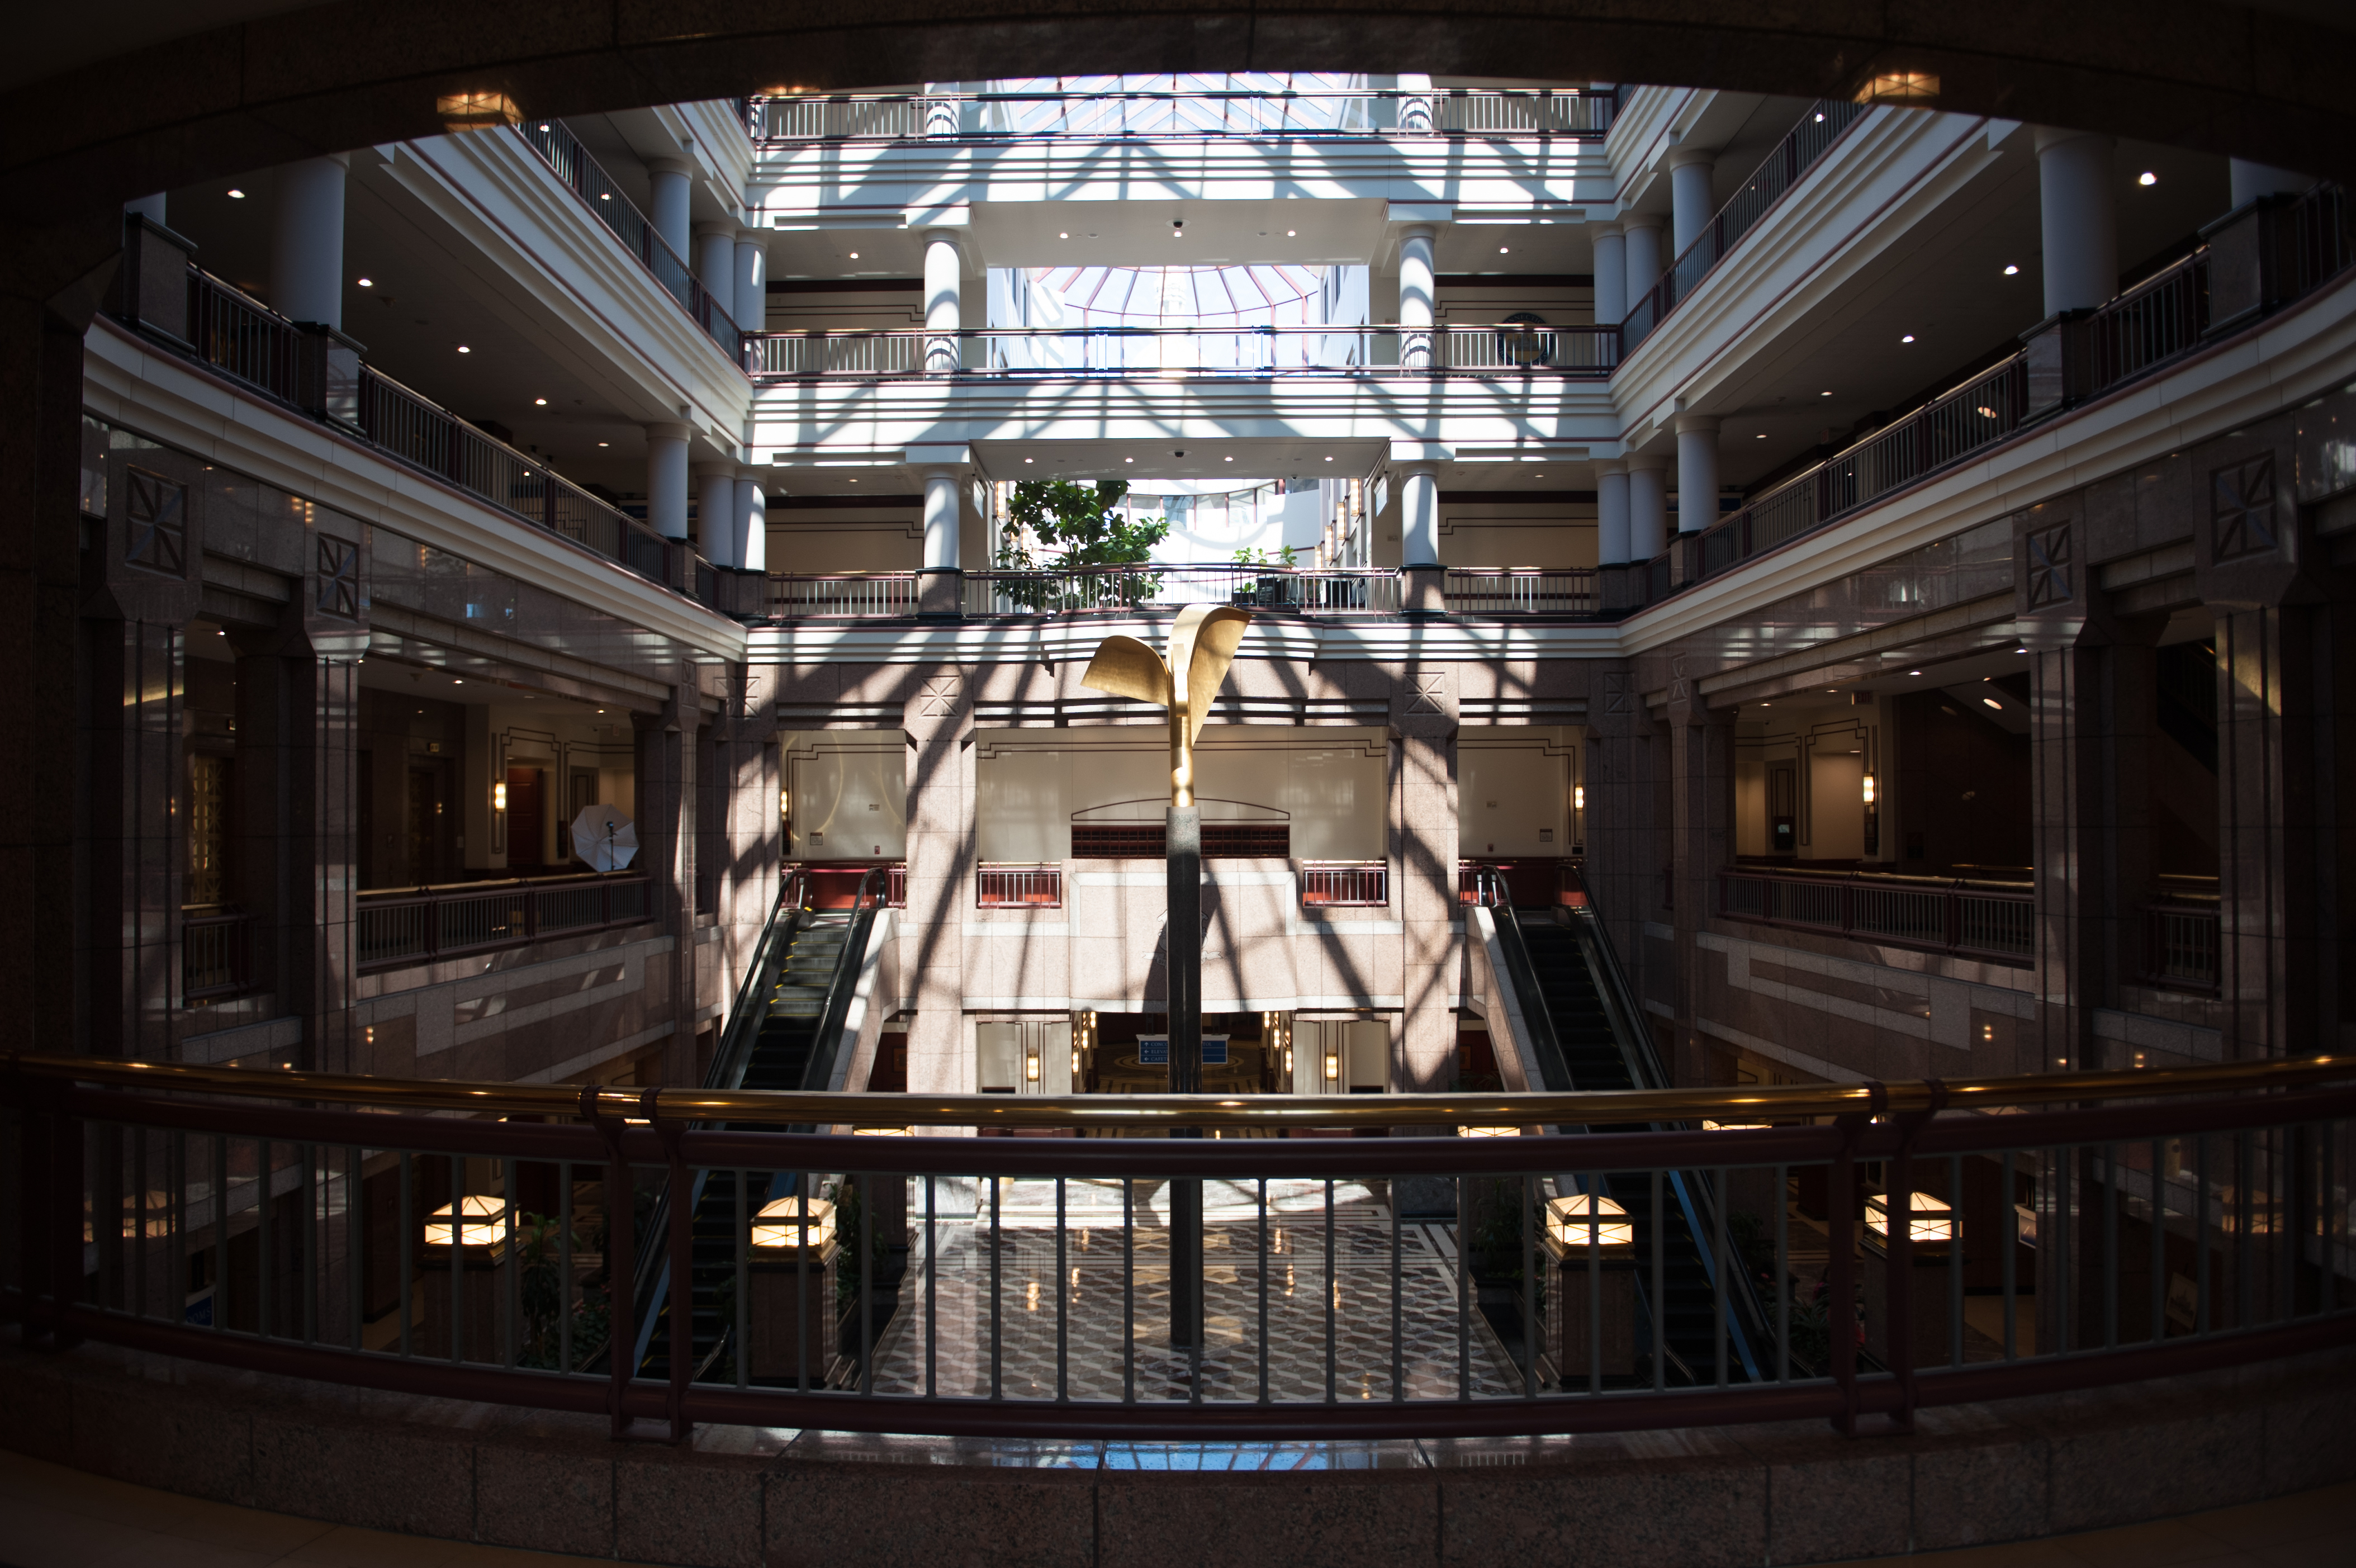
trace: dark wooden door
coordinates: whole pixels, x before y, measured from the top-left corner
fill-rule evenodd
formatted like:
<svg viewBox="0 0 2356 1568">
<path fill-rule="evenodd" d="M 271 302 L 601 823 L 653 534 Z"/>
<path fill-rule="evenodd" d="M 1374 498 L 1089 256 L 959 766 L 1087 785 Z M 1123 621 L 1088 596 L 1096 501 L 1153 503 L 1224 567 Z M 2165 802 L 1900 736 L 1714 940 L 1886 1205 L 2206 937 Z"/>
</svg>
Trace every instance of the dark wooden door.
<svg viewBox="0 0 2356 1568">
<path fill-rule="evenodd" d="M 539 870 L 542 865 L 543 771 L 538 768 L 511 768 L 507 770 L 508 811 L 507 816 L 507 865 L 512 870 Z"/>
</svg>

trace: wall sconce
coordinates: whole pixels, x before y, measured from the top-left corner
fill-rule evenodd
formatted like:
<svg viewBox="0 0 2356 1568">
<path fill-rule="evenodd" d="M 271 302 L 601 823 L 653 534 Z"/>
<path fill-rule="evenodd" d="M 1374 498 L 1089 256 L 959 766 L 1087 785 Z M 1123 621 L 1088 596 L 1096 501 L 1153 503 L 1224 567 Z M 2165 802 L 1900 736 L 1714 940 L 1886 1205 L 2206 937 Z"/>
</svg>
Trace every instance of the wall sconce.
<svg viewBox="0 0 2356 1568">
<path fill-rule="evenodd" d="M 809 1201 L 807 1231 L 802 1221 L 802 1200 L 798 1197 L 788 1197 L 770 1201 L 760 1209 L 751 1230 L 750 1244 L 754 1249 L 771 1251 L 800 1250 L 806 1234 L 810 1251 L 824 1254 L 835 1237 L 834 1205 L 830 1199 L 813 1199 Z"/>
<path fill-rule="evenodd" d="M 503 779 L 494 782 L 492 792 L 492 810 L 498 813 L 504 813 L 508 808 L 507 786 Z"/>
<path fill-rule="evenodd" d="M 1877 787 L 1875 776 L 1868 771 L 1862 777 L 1862 800 L 1864 804 L 1870 806 L 1876 803 L 1877 794 Z"/>
<path fill-rule="evenodd" d="M 1076 1046 L 1071 1052 L 1071 1071 L 1076 1079 L 1083 1073 L 1080 1049 Z"/>
<path fill-rule="evenodd" d="M 1326 1081 L 1330 1084 L 1337 1083 L 1340 1077 L 1340 1058 L 1338 1052 L 1330 1049 L 1325 1052 L 1323 1061 L 1323 1075 Z"/>
<path fill-rule="evenodd" d="M 781 818 L 790 816 L 790 789 L 780 788 L 778 800 L 779 811 Z"/>
<path fill-rule="evenodd" d="M 1039 1082 L 1041 1076 L 1041 1063 L 1039 1054 L 1035 1050 L 1026 1053 L 1025 1060 L 1025 1078 L 1027 1081 L 1033 1083 Z"/>
<path fill-rule="evenodd" d="M 1573 810 L 1583 811 L 1585 808 L 1585 794 L 1583 785 L 1573 785 Z"/>
</svg>

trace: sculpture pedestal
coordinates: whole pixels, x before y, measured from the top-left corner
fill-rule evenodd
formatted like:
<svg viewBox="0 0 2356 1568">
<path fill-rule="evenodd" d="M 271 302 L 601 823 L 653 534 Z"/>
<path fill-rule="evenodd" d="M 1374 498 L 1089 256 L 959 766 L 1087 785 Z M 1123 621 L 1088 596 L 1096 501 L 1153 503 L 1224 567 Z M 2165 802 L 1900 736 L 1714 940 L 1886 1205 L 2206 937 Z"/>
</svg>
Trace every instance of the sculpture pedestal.
<svg viewBox="0 0 2356 1568">
<path fill-rule="evenodd" d="M 820 1387 L 836 1354 L 838 1244 L 830 1243 L 809 1260 L 806 1269 L 793 1251 L 764 1249 L 747 1265 L 749 1335 L 748 1372 L 753 1379 L 806 1380 L 810 1387 Z"/>
<path fill-rule="evenodd" d="M 1542 1338 L 1566 1386 L 1575 1384 L 1598 1372 L 1604 1376 L 1633 1376 L 1636 1358 L 1636 1264 L 1633 1256 L 1605 1256 L 1591 1262 L 1596 1277 L 1590 1283 L 1589 1250 L 1583 1246 L 1565 1248 L 1547 1236 L 1543 1244 L 1548 1290 L 1542 1314 Z"/>
</svg>

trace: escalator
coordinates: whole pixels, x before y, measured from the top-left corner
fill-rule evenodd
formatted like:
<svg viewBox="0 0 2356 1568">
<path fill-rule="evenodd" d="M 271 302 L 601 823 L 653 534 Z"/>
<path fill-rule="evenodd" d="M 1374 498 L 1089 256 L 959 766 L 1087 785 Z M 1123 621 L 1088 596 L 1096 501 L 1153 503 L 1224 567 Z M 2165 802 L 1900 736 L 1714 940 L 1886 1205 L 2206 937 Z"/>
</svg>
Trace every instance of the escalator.
<svg viewBox="0 0 2356 1568">
<path fill-rule="evenodd" d="M 1508 982 L 1516 991 L 1546 1089 L 1557 1092 L 1666 1088 L 1667 1082 L 1630 990 L 1591 908 L 1517 910 L 1503 903 L 1494 910 Z M 1662 1248 L 1664 1383 L 1714 1383 L 1719 1357 L 1713 1237 L 1715 1185 L 1696 1171 L 1666 1172 L 1657 1213 L 1649 1173 L 1605 1175 L 1601 1193 L 1623 1208 L 1634 1225 L 1638 1270 L 1640 1358 L 1650 1359 L 1653 1315 L 1651 1260 L 1656 1233 Z M 1730 1382 L 1760 1379 L 1758 1348 L 1772 1343 L 1762 1310 L 1730 1241 L 1726 1362 Z M 1600 1133 L 1672 1131 L 1671 1123 L 1630 1123 L 1562 1129 Z M 1571 1178 L 1563 1177 L 1560 1191 L 1575 1190 Z"/>
<path fill-rule="evenodd" d="M 821 911 L 802 908 L 798 886 L 790 885 L 763 932 L 703 1088 L 820 1092 L 833 1087 L 848 1009 L 866 949 L 883 870 L 863 879 L 850 909 Z M 734 1328 L 733 1297 L 740 1224 L 734 1172 L 700 1174 L 695 1179 L 690 1289 L 693 1377 L 712 1376 L 729 1348 Z M 650 1243 L 641 1253 L 637 1283 L 637 1376 L 660 1380 L 670 1377 L 672 1293 L 667 1247 Z M 796 1173 L 746 1172 L 744 1200 L 749 1211 L 797 1191 Z M 644 1233 L 651 1242 L 666 1234 L 667 1210 L 659 1203 Z"/>
</svg>

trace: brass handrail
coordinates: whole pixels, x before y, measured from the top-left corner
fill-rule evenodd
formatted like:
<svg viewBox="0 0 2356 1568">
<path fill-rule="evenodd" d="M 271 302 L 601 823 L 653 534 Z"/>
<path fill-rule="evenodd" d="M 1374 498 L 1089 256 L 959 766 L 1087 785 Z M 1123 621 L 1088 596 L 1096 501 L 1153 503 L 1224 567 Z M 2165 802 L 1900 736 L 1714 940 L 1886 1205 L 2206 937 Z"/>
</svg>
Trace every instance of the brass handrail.
<svg viewBox="0 0 2356 1568">
<path fill-rule="evenodd" d="M 641 1089 L 418 1079 L 11 1054 L 0 1080 L 30 1078 L 105 1087 L 341 1105 L 376 1112 L 449 1112 L 575 1119 L 590 1105 L 612 1117 L 778 1125 L 1117 1129 L 1132 1133 L 1162 1126 L 1274 1131 L 1474 1125 L 1618 1125 L 1651 1122 L 1773 1122 L 1808 1117 L 1918 1112 L 1944 1109 L 1979 1112 L 2285 1089 L 2356 1078 L 2356 1059 L 2345 1055 L 2185 1068 L 1945 1080 L 1559 1093 L 1505 1092 L 1323 1096 L 1031 1096 Z"/>
</svg>

